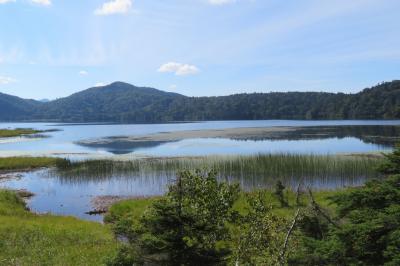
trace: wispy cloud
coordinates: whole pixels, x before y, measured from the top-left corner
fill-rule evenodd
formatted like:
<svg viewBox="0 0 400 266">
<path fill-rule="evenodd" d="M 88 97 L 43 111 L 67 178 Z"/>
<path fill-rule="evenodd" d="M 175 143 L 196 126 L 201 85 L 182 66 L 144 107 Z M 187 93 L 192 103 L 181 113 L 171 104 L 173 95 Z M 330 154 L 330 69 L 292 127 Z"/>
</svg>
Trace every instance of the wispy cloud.
<svg viewBox="0 0 400 266">
<path fill-rule="evenodd" d="M 175 75 L 179 75 L 181 76 L 186 75 L 197 74 L 199 71 L 198 67 L 197 67 L 194 65 L 180 63 L 174 62 L 169 62 L 167 63 L 162 65 L 158 70 L 158 72 L 167 73 L 175 73 Z"/>
<path fill-rule="evenodd" d="M 104 82 L 99 82 L 95 84 L 94 87 L 102 87 L 107 85 L 110 83 Z"/>
<path fill-rule="evenodd" d="M 87 76 L 89 73 L 87 71 L 83 70 L 82 69 L 79 73 L 79 75 L 83 76 Z"/>
<path fill-rule="evenodd" d="M 13 78 L 5 76 L 0 76 L 0 85 L 5 85 L 16 82 L 17 80 Z"/>
<path fill-rule="evenodd" d="M 11 2 L 15 2 L 17 0 L 0 0 L 0 4 L 3 4 Z"/>
<path fill-rule="evenodd" d="M 208 3 L 212 5 L 222 5 L 229 4 L 237 1 L 235 0 L 208 0 Z"/>
<path fill-rule="evenodd" d="M 95 15 L 105 15 L 122 14 L 126 13 L 131 9 L 132 5 L 132 0 L 113 0 L 103 4 L 103 5 L 94 11 Z"/>
<path fill-rule="evenodd" d="M 31 0 L 32 3 L 45 6 L 48 6 L 52 4 L 51 1 L 52 0 Z"/>
</svg>

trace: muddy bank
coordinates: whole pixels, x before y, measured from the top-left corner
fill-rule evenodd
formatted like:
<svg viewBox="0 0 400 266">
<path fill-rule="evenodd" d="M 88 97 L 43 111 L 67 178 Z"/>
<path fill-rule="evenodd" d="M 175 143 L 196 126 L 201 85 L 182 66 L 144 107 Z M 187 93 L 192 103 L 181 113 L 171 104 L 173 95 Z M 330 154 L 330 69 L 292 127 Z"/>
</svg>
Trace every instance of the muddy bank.
<svg viewBox="0 0 400 266">
<path fill-rule="evenodd" d="M 294 141 L 311 140 L 321 140 L 333 138 L 335 139 L 356 138 L 367 144 L 373 144 L 382 146 L 382 150 L 392 148 L 396 142 L 400 142 L 400 126 L 328 126 L 306 127 L 286 126 L 288 127 L 251 127 L 218 129 L 196 130 L 179 131 L 163 132 L 145 135 L 116 136 L 78 141 L 76 144 L 92 148 L 104 148 L 108 151 L 115 154 L 125 154 L 141 148 L 149 148 L 156 147 L 169 142 L 176 142 L 187 139 L 212 138 L 220 138 L 236 140 L 250 140 L 254 141 L 273 140 L 290 140 Z"/>
<path fill-rule="evenodd" d="M 105 138 L 80 141 L 76 144 L 87 146 L 103 145 L 113 143 L 146 143 L 150 145 L 153 143 L 159 144 L 165 142 L 171 142 L 185 139 L 202 138 L 219 138 L 242 139 L 253 139 L 264 138 L 277 133 L 292 131 L 297 129 L 294 127 L 250 127 L 248 128 L 233 128 L 209 130 L 191 130 L 185 131 L 163 132 L 146 135 L 122 136 L 109 137 Z"/>
</svg>

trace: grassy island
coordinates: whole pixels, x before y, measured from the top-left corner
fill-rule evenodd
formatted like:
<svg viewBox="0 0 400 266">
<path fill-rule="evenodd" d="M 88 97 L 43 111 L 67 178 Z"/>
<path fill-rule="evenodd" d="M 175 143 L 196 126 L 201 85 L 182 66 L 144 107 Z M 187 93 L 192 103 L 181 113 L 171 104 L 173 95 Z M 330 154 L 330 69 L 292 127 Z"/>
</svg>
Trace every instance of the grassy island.
<svg viewBox="0 0 400 266">
<path fill-rule="evenodd" d="M 42 133 L 44 131 L 28 128 L 19 128 L 15 129 L 0 129 L 0 138 L 16 137 L 29 135 Z"/>
</svg>

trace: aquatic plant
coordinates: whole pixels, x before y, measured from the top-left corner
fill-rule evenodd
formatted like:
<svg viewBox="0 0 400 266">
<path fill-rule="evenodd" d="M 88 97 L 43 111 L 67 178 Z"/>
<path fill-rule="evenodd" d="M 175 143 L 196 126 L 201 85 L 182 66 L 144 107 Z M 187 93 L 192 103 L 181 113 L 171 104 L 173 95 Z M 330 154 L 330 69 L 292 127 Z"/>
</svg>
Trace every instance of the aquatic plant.
<svg viewBox="0 0 400 266">
<path fill-rule="evenodd" d="M 259 154 L 250 156 L 218 156 L 138 159 L 127 161 L 101 160 L 89 160 L 64 163 L 58 166 L 55 174 L 69 180 L 80 179 L 85 180 L 107 178 L 118 176 L 145 177 L 165 177 L 173 180 L 177 172 L 183 170 L 206 169 L 212 169 L 216 171 L 219 179 L 229 182 L 238 182 L 244 187 L 256 187 L 261 183 L 275 184 L 277 180 L 281 179 L 285 185 L 292 187 L 296 186 L 300 183 L 308 184 L 317 180 L 340 180 L 345 179 L 357 185 L 363 180 L 378 177 L 378 173 L 375 170 L 383 158 L 377 156 L 317 155 L 285 154 Z"/>
</svg>

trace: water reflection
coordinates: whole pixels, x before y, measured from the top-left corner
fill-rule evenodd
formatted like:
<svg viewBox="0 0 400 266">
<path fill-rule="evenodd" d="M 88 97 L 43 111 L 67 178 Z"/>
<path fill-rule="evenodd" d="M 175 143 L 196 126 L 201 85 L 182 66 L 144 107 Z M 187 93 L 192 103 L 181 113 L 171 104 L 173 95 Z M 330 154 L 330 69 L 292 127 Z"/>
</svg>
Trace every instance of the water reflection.
<svg viewBox="0 0 400 266">
<path fill-rule="evenodd" d="M 352 126 L 321 126 L 299 127 L 294 130 L 286 131 L 279 131 L 263 132 L 263 134 L 244 137 L 218 138 L 206 138 L 188 139 L 169 141 L 127 141 L 122 138 L 110 137 L 104 138 L 108 141 L 101 141 L 88 144 L 78 144 L 91 149 L 101 149 L 114 154 L 127 154 L 135 152 L 137 153 L 158 156 L 195 155 L 220 154 L 248 154 L 260 152 L 270 152 L 274 149 L 279 152 L 300 152 L 305 153 L 309 152 L 318 153 L 362 152 L 369 151 L 390 149 L 398 142 L 400 142 L 400 126 L 395 126 L 356 125 Z M 314 143 L 321 143 L 317 151 L 310 149 Z M 236 147 L 233 151 L 229 147 Z M 216 152 L 214 147 L 219 147 Z M 275 148 L 280 146 L 280 150 Z"/>
<path fill-rule="evenodd" d="M 15 189 L 26 189 L 36 194 L 28 203 L 29 207 L 34 211 L 41 213 L 46 213 L 48 212 L 59 215 L 70 215 L 89 220 L 101 221 L 103 216 L 91 216 L 84 213 L 91 210 L 91 200 L 97 196 L 113 195 L 124 196 L 151 196 L 164 194 L 168 187 L 175 179 L 175 171 L 144 172 L 128 175 L 96 176 L 58 176 L 46 170 L 34 172 L 23 174 L 22 178 L 5 180 L 0 183 L 0 187 Z M 299 182 L 305 187 L 311 186 L 314 190 L 341 188 L 352 186 L 360 186 L 368 179 L 373 178 L 370 176 L 350 176 L 346 177 L 332 176 L 313 176 L 292 176 L 284 178 L 280 178 L 285 185 L 294 189 L 298 186 Z M 278 179 L 270 176 L 247 176 L 220 176 L 219 179 L 230 183 L 239 183 L 244 190 L 249 191 L 256 189 L 267 188 L 272 188 Z"/>
<path fill-rule="evenodd" d="M 400 120 L 348 120 L 316 121 L 286 120 L 256 120 L 252 121 L 222 121 L 187 123 L 157 124 L 63 124 L 31 123 L 0 123 L 0 128 L 33 128 L 43 130 L 56 128 L 62 130 L 45 133 L 51 137 L 33 141 L 0 143 L 0 156 L 21 155 L 35 155 L 39 156 L 50 155 L 65 157 L 69 155 L 82 154 L 78 157 L 88 157 L 92 155 L 105 156 L 130 153 L 142 155 L 168 156 L 183 155 L 205 155 L 218 153 L 223 154 L 248 154 L 262 152 L 297 152 L 306 153 L 318 150 L 318 153 L 355 152 L 375 151 L 379 149 L 390 149 L 393 143 L 399 139 Z M 259 138 L 248 138 L 247 142 L 230 139 L 196 139 L 179 141 L 174 143 L 140 143 L 140 147 L 136 145 L 131 147 L 124 143 L 109 147 L 88 147 L 75 144 L 81 140 L 104 138 L 115 136 L 125 136 L 154 134 L 162 132 L 167 132 L 193 130 L 213 130 L 243 127 L 294 127 L 298 128 L 297 132 L 278 135 L 270 135 Z M 312 149 L 314 145 L 320 148 Z M 202 149 L 201 153 L 197 149 Z"/>
</svg>

